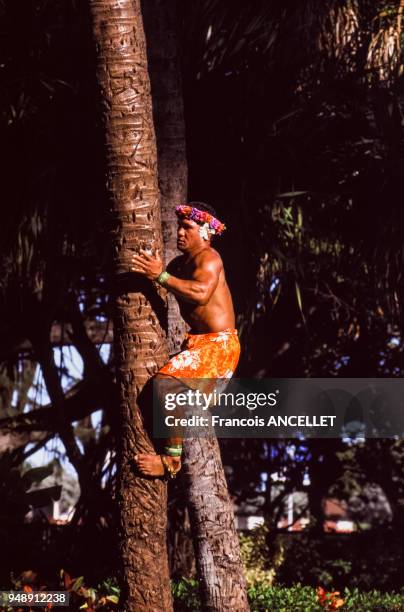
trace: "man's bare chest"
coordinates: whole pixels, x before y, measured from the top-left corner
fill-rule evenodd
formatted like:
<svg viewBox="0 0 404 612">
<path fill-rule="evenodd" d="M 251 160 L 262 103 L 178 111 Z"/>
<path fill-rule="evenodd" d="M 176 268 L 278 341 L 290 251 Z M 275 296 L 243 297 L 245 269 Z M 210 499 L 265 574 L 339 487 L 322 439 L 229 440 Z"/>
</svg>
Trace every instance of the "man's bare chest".
<svg viewBox="0 0 404 612">
<path fill-rule="evenodd" d="M 192 261 L 190 262 L 178 262 L 173 270 L 173 274 L 179 278 L 186 280 L 190 280 L 192 277 L 195 270 L 195 265 Z"/>
</svg>

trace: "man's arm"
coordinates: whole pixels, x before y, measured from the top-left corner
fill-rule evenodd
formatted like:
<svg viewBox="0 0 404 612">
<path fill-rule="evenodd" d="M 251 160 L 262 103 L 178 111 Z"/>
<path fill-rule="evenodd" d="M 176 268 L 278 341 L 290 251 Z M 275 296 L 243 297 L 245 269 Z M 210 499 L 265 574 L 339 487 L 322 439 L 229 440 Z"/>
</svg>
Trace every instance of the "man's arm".
<svg viewBox="0 0 404 612">
<path fill-rule="evenodd" d="M 195 267 L 190 280 L 181 279 L 172 275 L 164 282 L 164 286 L 171 292 L 178 297 L 188 302 L 200 305 L 206 305 L 217 286 L 222 265 L 220 257 L 215 253 L 211 251 L 204 251 L 195 257 Z M 163 270 L 162 260 L 158 257 L 153 257 L 143 252 L 142 254 L 133 256 L 133 260 L 134 266 L 132 270 L 141 274 L 152 280 L 156 280 Z"/>
<path fill-rule="evenodd" d="M 195 262 L 196 266 L 193 272 L 190 280 L 184 280 L 172 275 L 164 282 L 164 286 L 171 292 L 178 297 L 188 302 L 200 305 L 205 305 L 209 300 L 218 284 L 222 264 L 219 256 L 211 251 L 204 251 L 196 257 Z"/>
</svg>

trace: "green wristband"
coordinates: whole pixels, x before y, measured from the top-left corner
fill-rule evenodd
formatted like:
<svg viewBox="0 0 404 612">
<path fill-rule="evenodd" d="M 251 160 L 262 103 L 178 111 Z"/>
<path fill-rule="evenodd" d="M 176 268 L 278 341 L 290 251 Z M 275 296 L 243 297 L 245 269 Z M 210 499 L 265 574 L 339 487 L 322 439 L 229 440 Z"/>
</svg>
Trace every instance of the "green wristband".
<svg viewBox="0 0 404 612">
<path fill-rule="evenodd" d="M 164 286 L 165 283 L 171 275 L 166 271 L 163 271 L 156 279 L 155 278 L 156 282 L 163 286 Z"/>
<path fill-rule="evenodd" d="M 181 456 L 182 452 L 182 445 L 173 445 L 171 446 L 166 446 L 164 449 L 165 455 L 173 457 L 177 457 Z"/>
</svg>

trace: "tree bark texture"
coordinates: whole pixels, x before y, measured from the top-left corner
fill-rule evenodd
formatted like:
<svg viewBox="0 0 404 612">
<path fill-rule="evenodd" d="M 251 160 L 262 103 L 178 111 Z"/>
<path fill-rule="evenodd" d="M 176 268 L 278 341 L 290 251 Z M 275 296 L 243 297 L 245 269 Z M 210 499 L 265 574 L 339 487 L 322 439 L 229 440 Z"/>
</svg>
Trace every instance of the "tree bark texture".
<svg viewBox="0 0 404 612">
<path fill-rule="evenodd" d="M 177 29 L 178 0 L 143 0 L 142 7 L 146 36 L 153 105 L 154 123 L 156 131 L 158 158 L 158 174 L 161 208 L 163 238 L 166 264 L 179 254 L 176 244 L 177 238 L 177 219 L 174 206 L 187 202 L 187 183 L 188 179 L 186 149 L 184 112 Z M 186 326 L 179 312 L 178 304 L 173 294 L 168 294 L 168 348 L 170 356 L 178 352 L 184 337 Z"/>
<path fill-rule="evenodd" d="M 139 0 L 89 0 L 96 51 L 97 73 L 105 135 L 107 187 L 114 227 L 112 241 L 115 269 L 113 302 L 114 342 L 120 409 L 121 428 L 118 438 L 118 503 L 120 511 L 120 548 L 123 569 L 121 579 L 123 591 L 119 608 L 126 611 L 169 612 L 172 608 L 166 545 L 166 484 L 159 479 L 138 478 L 134 472 L 132 458 L 135 452 L 153 452 L 153 448 L 144 430 L 138 403 L 140 394 L 146 382 L 167 359 L 166 344 L 160 320 L 164 309 L 157 293 L 150 283 L 128 273 L 131 254 L 140 248 L 161 249 L 161 227 L 157 178 L 157 160 L 145 42 Z"/>
<path fill-rule="evenodd" d="M 249 610 L 237 532 L 235 528 L 233 506 L 229 496 L 217 438 L 210 438 L 185 439 L 184 451 L 185 459 L 183 469 L 195 549 L 200 589 L 204 611 L 219 612 L 243 612 Z"/>
</svg>

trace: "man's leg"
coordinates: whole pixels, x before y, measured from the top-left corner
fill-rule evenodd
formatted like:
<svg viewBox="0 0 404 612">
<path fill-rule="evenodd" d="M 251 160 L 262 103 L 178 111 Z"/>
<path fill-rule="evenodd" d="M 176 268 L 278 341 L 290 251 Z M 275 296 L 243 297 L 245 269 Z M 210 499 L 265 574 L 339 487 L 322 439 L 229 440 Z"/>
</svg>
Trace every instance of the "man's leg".
<svg viewBox="0 0 404 612">
<path fill-rule="evenodd" d="M 143 475 L 153 477 L 163 476 L 167 473 L 173 477 L 181 469 L 181 459 L 184 427 L 175 427 L 173 430 L 173 436 L 166 440 L 164 450 L 162 455 L 152 454 L 139 454 L 135 455 L 134 460 L 138 469 Z M 183 392 L 185 387 L 181 381 L 173 377 L 162 374 L 157 374 L 155 378 L 155 389 L 158 395 L 157 400 L 161 414 L 164 414 L 164 401 L 166 393 L 175 394 Z M 184 416 L 184 412 L 177 406 L 170 414 L 176 418 L 180 418 Z"/>
</svg>

